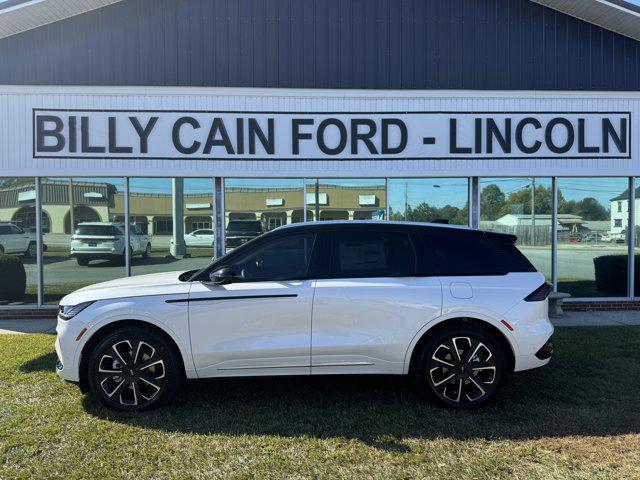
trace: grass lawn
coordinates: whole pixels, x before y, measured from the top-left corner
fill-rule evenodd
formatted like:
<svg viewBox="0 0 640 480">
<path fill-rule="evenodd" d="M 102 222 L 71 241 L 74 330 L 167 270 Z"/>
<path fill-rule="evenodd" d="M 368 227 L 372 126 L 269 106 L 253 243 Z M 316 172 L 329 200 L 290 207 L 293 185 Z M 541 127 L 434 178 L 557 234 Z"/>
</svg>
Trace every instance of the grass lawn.
<svg viewBox="0 0 640 480">
<path fill-rule="evenodd" d="M 556 355 L 548 368 L 516 375 L 494 404 L 480 410 L 459 412 L 443 409 L 421 399 L 408 381 L 393 377 L 346 377 L 219 380 L 192 382 L 172 406 L 141 414 L 116 413 L 103 409 L 90 397 L 58 379 L 54 372 L 53 336 L 40 335 L 0 335 L 0 477 L 5 478 L 307 478 L 396 478 L 471 479 L 640 478 L 640 327 L 611 327 L 607 328 L 566 328 L 558 330 Z"/>
</svg>

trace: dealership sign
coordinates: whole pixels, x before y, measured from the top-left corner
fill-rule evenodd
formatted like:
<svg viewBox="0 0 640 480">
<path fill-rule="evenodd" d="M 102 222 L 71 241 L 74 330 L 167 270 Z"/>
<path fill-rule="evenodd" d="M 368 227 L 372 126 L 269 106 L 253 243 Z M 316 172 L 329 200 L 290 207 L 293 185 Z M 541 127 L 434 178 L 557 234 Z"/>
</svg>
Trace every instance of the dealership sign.
<svg viewBox="0 0 640 480">
<path fill-rule="evenodd" d="M 507 159 L 538 158 L 630 158 L 630 144 L 631 120 L 629 112 L 345 112 L 340 113 L 159 111 L 88 110 L 55 110 L 33 109 L 33 157 L 38 158 L 210 159 L 223 160 L 246 159 L 300 160 L 315 159 Z"/>
</svg>

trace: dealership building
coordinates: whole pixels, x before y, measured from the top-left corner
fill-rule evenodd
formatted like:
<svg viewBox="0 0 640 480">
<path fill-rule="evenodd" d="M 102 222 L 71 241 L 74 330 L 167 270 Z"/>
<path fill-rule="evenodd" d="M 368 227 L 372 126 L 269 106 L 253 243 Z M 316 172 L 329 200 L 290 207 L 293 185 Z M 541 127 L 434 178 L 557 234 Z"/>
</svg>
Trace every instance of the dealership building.
<svg viewBox="0 0 640 480">
<path fill-rule="evenodd" d="M 634 260 L 640 232 L 637 210 L 640 184 L 640 7 L 624 0 L 238 0 L 6 0 L 0 3 L 0 251 L 21 263 L 25 279 L 0 281 L 0 317 L 51 309 L 65 294 L 89 284 L 130 275 L 198 268 L 229 250 L 231 232 L 253 223 L 255 236 L 285 224 L 322 220 L 421 221 L 455 224 L 516 234 L 518 247 L 560 292 L 570 293 L 574 308 L 601 305 L 636 307 L 640 304 L 640 271 Z M 82 265 L 71 257 L 70 245 L 79 224 L 116 224 L 129 245 L 134 235 L 148 235 L 152 253 L 141 259 L 135 251 L 123 250 L 122 262 L 101 260 Z M 192 241 L 194 233 L 213 230 L 212 243 Z M 88 248 L 101 248 L 100 239 L 88 239 Z"/>
</svg>

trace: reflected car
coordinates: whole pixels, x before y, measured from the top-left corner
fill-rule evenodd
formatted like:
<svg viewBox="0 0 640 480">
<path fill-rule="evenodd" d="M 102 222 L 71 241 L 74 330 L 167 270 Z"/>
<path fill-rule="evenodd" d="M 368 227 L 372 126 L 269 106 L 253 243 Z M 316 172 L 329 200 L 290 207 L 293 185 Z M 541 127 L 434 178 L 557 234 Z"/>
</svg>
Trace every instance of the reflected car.
<svg viewBox="0 0 640 480">
<path fill-rule="evenodd" d="M 235 248 L 263 234 L 263 230 L 261 222 L 258 220 L 230 220 L 226 229 L 226 248 Z"/>
<path fill-rule="evenodd" d="M 214 233 L 212 229 L 199 229 L 184 235 L 184 240 L 187 247 L 212 247 L 214 244 Z"/>
<path fill-rule="evenodd" d="M 28 231 L 12 223 L 4 222 L 0 224 L 0 253 L 18 253 L 23 254 L 27 257 L 35 258 L 37 254 L 37 247 L 36 236 L 34 232 Z"/>
<path fill-rule="evenodd" d="M 238 248 L 200 270 L 161 273 L 125 278 L 86 287 L 64 297 L 60 302 L 57 326 L 57 373 L 62 379 L 78 383 L 83 392 L 90 392 L 109 408 L 134 411 L 154 407 L 176 398 L 185 378 L 309 375 L 379 374 L 412 376 L 422 393 L 449 407 L 470 408 L 490 401 L 510 374 L 548 364 L 553 352 L 553 327 L 548 318 L 548 296 L 552 288 L 514 244 L 516 236 L 442 225 L 393 222 L 340 221 L 301 223 L 280 227 Z"/>
<path fill-rule="evenodd" d="M 71 236 L 70 257 L 75 258 L 80 266 L 87 266 L 91 260 L 114 260 L 124 263 L 125 257 L 125 227 L 124 223 L 100 222 L 83 222 L 78 224 L 75 233 Z M 137 225 L 130 225 L 130 256 L 141 255 L 145 260 L 151 256 L 151 242 L 148 236 L 141 231 Z"/>
</svg>

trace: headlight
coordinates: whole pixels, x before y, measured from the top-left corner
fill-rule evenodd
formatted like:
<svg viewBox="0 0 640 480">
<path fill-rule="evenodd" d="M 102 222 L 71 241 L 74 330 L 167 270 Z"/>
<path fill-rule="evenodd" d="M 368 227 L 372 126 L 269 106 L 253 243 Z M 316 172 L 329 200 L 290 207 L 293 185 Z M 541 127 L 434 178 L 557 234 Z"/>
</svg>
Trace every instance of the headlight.
<svg viewBox="0 0 640 480">
<path fill-rule="evenodd" d="M 94 302 L 86 302 L 71 306 L 60 305 L 59 310 L 58 317 L 62 320 L 69 320 L 75 316 L 86 308 Z"/>
</svg>

